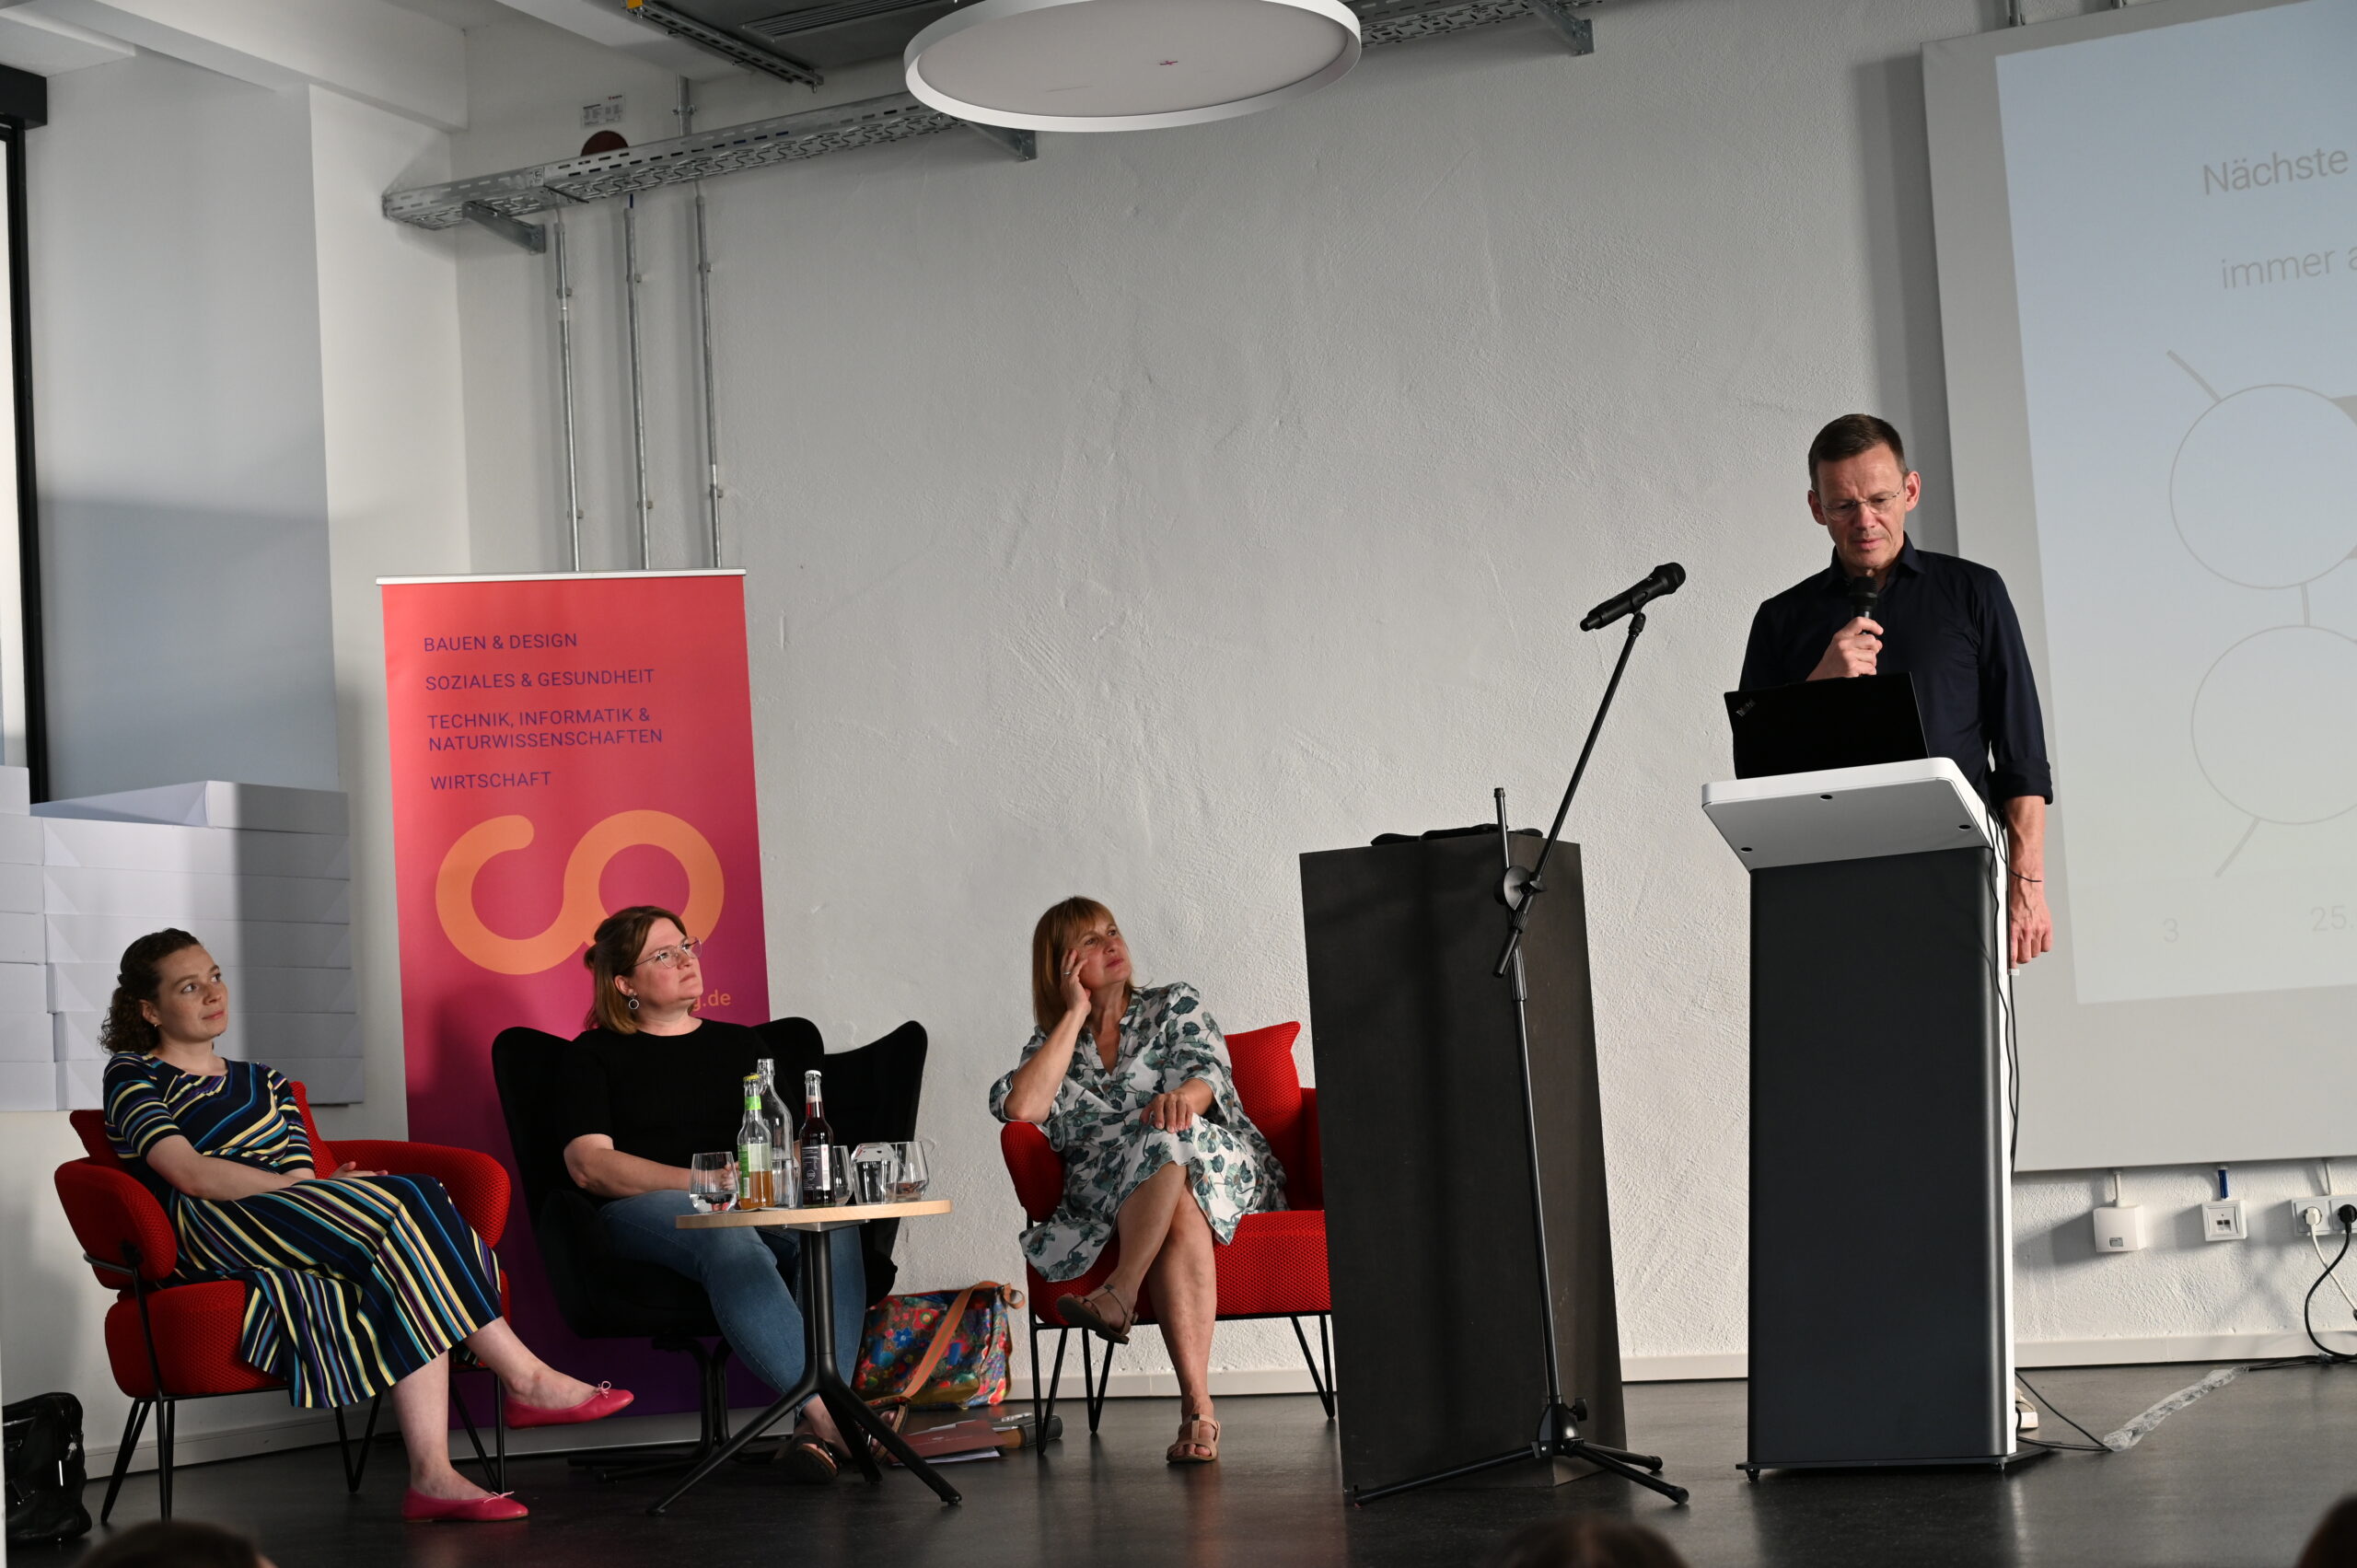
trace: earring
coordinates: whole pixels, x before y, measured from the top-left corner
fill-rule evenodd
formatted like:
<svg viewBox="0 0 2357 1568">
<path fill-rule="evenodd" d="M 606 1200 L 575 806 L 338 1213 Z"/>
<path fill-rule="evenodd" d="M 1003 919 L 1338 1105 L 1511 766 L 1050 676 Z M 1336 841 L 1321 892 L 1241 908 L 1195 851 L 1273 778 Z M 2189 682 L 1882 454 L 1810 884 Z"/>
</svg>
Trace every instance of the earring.
<svg viewBox="0 0 2357 1568">
<path fill-rule="evenodd" d="M 626 998 L 626 1007 L 630 1012 L 634 1013 L 639 1010 L 639 999 L 633 993 Z"/>
</svg>

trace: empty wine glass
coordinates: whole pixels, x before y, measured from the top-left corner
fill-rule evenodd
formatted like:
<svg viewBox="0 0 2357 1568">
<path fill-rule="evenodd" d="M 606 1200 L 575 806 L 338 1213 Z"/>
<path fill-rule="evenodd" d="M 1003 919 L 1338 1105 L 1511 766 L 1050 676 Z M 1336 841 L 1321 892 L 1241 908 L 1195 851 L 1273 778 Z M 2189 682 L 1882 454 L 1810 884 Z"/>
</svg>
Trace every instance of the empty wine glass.
<svg viewBox="0 0 2357 1568">
<path fill-rule="evenodd" d="M 737 1200 L 737 1170 L 734 1152 L 726 1150 L 692 1154 L 690 1166 L 691 1179 L 689 1191 L 692 1205 L 699 1214 L 730 1211 Z"/>
<path fill-rule="evenodd" d="M 891 1202 L 899 1164 L 895 1144 L 868 1143 L 857 1146 L 851 1154 L 853 1202 L 863 1205 Z"/>
<path fill-rule="evenodd" d="M 929 1184 L 928 1154 L 932 1144 L 926 1140 L 911 1140 L 889 1145 L 894 1153 L 891 1195 L 894 1202 L 915 1202 L 922 1198 Z"/>
</svg>

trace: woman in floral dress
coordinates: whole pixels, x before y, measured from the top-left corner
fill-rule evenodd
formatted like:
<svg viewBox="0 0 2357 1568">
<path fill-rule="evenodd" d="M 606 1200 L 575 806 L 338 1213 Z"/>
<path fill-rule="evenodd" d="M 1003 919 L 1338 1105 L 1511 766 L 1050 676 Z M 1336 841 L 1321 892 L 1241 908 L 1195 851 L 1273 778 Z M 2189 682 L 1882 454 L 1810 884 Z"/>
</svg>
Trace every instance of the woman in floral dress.
<svg viewBox="0 0 2357 1568">
<path fill-rule="evenodd" d="M 1149 1288 L 1180 1388 L 1182 1421 L 1170 1463 L 1209 1463 L 1217 1458 L 1219 1430 L 1208 1388 L 1208 1361 L 1217 1301 L 1213 1244 L 1229 1242 L 1244 1214 L 1283 1208 L 1283 1174 L 1264 1137 L 1247 1117 L 1234 1089 L 1220 1030 L 1190 984 L 1136 989 L 1124 940 L 1107 908 L 1077 897 L 1049 909 L 1034 931 L 1032 962 L 1036 1027 L 1018 1065 L 993 1086 L 990 1107 L 998 1120 L 1039 1122 L 1067 1165 L 1063 1199 L 1055 1213 L 1021 1237 L 1027 1257 L 1047 1280 L 1074 1279 L 1089 1272 L 1109 1240 L 1119 1237 L 1119 1260 L 1104 1284 L 1086 1296 L 1062 1295 L 1057 1314 L 1117 1343 L 1128 1342 L 1141 1290 Z"/>
</svg>

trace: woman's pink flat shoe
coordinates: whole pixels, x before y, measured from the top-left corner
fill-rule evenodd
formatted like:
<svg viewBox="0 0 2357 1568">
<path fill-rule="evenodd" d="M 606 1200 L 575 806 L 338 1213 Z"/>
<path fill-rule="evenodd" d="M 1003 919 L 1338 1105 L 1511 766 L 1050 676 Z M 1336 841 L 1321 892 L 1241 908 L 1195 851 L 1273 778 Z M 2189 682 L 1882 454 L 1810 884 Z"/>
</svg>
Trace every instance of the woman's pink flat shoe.
<svg viewBox="0 0 2357 1568">
<path fill-rule="evenodd" d="M 514 1430 L 595 1422 L 617 1413 L 633 1402 L 634 1396 L 629 1391 L 613 1388 L 610 1384 L 601 1384 L 596 1392 L 574 1407 L 552 1410 L 510 1400 L 505 1411 L 506 1424 Z"/>
<path fill-rule="evenodd" d="M 499 1522 L 528 1517 L 528 1508 L 514 1500 L 511 1493 L 501 1493 L 464 1500 L 435 1499 L 412 1489 L 406 1491 L 401 1510 L 403 1519 L 412 1522 Z"/>
</svg>

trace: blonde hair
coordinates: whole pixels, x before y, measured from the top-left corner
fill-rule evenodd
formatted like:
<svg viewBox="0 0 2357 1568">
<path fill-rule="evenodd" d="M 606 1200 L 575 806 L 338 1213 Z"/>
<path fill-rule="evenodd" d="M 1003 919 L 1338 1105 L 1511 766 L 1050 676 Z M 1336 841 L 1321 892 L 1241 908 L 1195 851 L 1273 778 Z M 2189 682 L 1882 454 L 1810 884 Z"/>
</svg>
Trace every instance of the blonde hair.
<svg viewBox="0 0 2357 1568">
<path fill-rule="evenodd" d="M 1099 901 L 1076 895 L 1051 906 L 1037 922 L 1032 943 L 1032 983 L 1036 1020 L 1041 1030 L 1051 1030 L 1063 1014 L 1061 964 L 1075 939 L 1100 919 L 1113 924 L 1112 912 Z M 1124 1010 L 1134 996 L 1134 985 L 1124 981 Z"/>
<path fill-rule="evenodd" d="M 600 923 L 582 960 L 593 976 L 593 995 L 586 1024 L 623 1035 L 634 1034 L 640 1028 L 634 1016 L 614 981 L 637 968 L 639 951 L 654 923 L 667 919 L 684 933 L 686 928 L 679 914 L 660 906 L 636 905 L 614 912 Z"/>
</svg>

